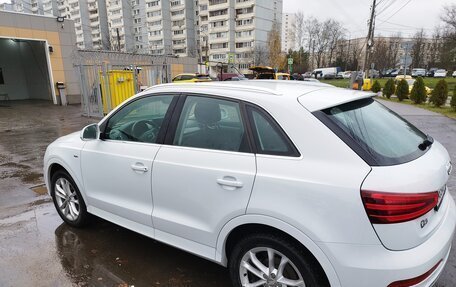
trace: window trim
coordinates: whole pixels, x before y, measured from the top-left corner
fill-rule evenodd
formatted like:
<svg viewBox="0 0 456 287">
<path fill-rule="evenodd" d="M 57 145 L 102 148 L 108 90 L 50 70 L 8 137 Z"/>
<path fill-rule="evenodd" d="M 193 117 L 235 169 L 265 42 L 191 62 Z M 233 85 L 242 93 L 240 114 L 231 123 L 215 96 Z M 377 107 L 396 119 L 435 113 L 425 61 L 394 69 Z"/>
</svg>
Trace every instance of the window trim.
<svg viewBox="0 0 456 287">
<path fill-rule="evenodd" d="M 176 108 L 178 101 L 180 98 L 181 93 L 171 92 L 172 93 L 161 92 L 159 93 L 147 94 L 136 97 L 121 106 L 112 113 L 109 117 L 104 119 L 102 123 L 99 126 L 100 131 L 100 135 L 99 139 L 103 141 L 128 142 L 129 143 L 155 144 L 163 144 L 167 130 L 169 129 L 171 118 Z M 155 97 L 158 96 L 172 96 L 173 98 L 164 117 L 163 122 L 158 133 L 156 142 L 154 143 L 141 142 L 129 141 L 122 141 L 107 139 L 106 136 L 106 130 L 109 122 L 112 118 L 114 116 L 123 109 L 134 102 L 146 98 Z"/>
<path fill-rule="evenodd" d="M 280 125 L 266 110 L 259 106 L 251 103 L 246 103 L 245 111 L 248 118 L 252 140 L 254 144 L 255 155 L 256 154 L 275 156 L 281 156 L 298 158 L 302 156 L 299 151 L 284 130 Z M 253 111 L 258 113 L 271 123 L 273 128 L 285 142 L 289 151 L 283 152 L 261 151 L 259 139 L 257 133 L 254 132 L 255 126 L 253 116 Z"/>
<path fill-rule="evenodd" d="M 252 140 L 249 130 L 248 120 L 246 116 L 245 111 L 243 107 L 243 101 L 238 99 L 220 96 L 210 94 L 192 93 L 184 93 L 180 95 L 180 96 L 175 108 L 166 133 L 164 142 L 163 144 L 175 147 L 190 148 L 222 152 L 238 153 L 247 154 L 255 154 L 251 140 Z M 187 97 L 196 97 L 209 98 L 227 101 L 232 102 L 240 104 L 239 105 L 240 116 L 244 126 L 244 130 L 246 133 L 248 145 L 246 151 L 232 151 L 226 150 L 212 149 L 193 147 L 180 146 L 174 144 L 174 139 L 176 135 L 178 126 L 183 110 L 184 105 L 186 101 Z"/>
</svg>

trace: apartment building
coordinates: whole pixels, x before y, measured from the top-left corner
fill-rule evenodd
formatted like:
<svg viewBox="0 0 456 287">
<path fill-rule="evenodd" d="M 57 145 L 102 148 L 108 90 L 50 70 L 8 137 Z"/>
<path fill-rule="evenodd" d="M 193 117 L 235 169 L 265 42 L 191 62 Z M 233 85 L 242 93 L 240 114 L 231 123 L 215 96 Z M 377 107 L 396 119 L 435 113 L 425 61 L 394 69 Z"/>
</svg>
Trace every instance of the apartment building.
<svg viewBox="0 0 456 287">
<path fill-rule="evenodd" d="M 282 48 L 282 52 L 286 53 L 291 49 L 296 51 L 297 47 L 293 31 L 295 23 L 295 14 L 293 13 L 283 13 L 282 20 L 282 32 L 281 37 L 282 45 L 281 43 Z"/>
<path fill-rule="evenodd" d="M 111 45 L 109 37 L 107 19 L 106 2 L 103 0 L 57 0 L 58 15 L 74 21 L 76 37 L 76 44 L 79 49 L 91 49 L 100 50 L 109 49 Z"/>
<path fill-rule="evenodd" d="M 6 3 L 0 6 L 1 10 L 11 11 L 25 13 L 48 16 L 61 16 L 73 20 L 75 24 L 76 44 L 79 49 L 88 49 L 105 50 L 110 49 L 110 43 L 107 18 L 106 5 L 106 0 L 12 0 L 10 4 Z"/>
<path fill-rule="evenodd" d="M 273 23 L 277 23 L 277 29 L 281 30 L 283 0 L 198 0 L 199 20 L 199 28 L 197 32 L 200 57 L 204 62 L 208 61 L 212 67 L 216 66 L 219 62 L 232 64 L 243 73 L 249 73 L 248 68 L 255 64 L 255 57 L 256 49 L 265 49 L 269 32 L 273 28 Z"/>
</svg>

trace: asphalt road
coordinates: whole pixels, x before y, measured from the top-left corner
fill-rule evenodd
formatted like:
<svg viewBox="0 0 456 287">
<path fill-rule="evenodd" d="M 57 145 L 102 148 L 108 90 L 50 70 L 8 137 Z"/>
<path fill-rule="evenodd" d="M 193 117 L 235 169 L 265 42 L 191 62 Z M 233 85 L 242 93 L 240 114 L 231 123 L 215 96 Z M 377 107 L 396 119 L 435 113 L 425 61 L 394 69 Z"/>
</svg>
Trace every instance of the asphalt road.
<svg viewBox="0 0 456 287">
<path fill-rule="evenodd" d="M 225 269 L 215 264 L 157 242 L 138 234 L 102 220 L 97 220 L 89 228 L 80 230 L 71 228 L 62 223 L 42 185 L 42 159 L 46 146 L 55 139 L 61 136 L 80 129 L 95 120 L 81 117 L 79 106 L 57 107 L 41 102 L 11 102 L 5 105 L 0 104 L 0 286 L 188 286 L 229 286 L 227 273 Z M 388 106 L 443 144 L 456 162 L 456 121 L 427 111 L 396 103 L 383 102 Z M 453 248 L 446 268 L 436 286 L 456 286 L 456 252 Z M 456 176 L 453 174 L 448 184 L 452 195 L 456 196 Z"/>
</svg>

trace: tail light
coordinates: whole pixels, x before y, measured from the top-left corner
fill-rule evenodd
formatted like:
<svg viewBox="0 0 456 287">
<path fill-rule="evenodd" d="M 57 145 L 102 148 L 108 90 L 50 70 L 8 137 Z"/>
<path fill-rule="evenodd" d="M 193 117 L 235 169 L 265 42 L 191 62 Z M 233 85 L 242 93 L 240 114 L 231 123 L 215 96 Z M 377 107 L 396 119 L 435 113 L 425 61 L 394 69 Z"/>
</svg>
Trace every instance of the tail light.
<svg viewBox="0 0 456 287">
<path fill-rule="evenodd" d="M 438 192 L 418 193 L 408 194 L 410 193 L 391 193 L 368 191 L 363 190 L 361 193 L 362 199 L 368 216 L 372 224 L 386 224 L 406 222 L 417 218 L 425 214 L 431 210 L 437 205 L 439 196 Z"/>
</svg>

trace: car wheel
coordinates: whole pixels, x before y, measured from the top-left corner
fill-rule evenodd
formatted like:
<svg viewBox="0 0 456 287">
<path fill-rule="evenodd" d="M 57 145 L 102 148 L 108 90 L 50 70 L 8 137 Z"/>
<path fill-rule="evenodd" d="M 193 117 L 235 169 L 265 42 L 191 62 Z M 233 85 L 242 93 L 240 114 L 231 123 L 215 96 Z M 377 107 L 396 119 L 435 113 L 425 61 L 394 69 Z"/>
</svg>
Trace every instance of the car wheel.
<svg viewBox="0 0 456 287">
<path fill-rule="evenodd" d="M 280 237 L 273 234 L 256 234 L 244 238 L 236 245 L 231 253 L 229 261 L 229 268 L 230 276 L 234 286 L 259 286 L 282 287 L 292 286 L 309 287 L 317 287 L 329 286 L 329 282 L 321 269 L 315 259 L 302 248 L 295 245 Z"/>
<path fill-rule="evenodd" d="M 89 222 L 90 216 L 87 211 L 85 203 L 76 184 L 69 174 L 63 170 L 59 170 L 51 177 L 51 194 L 55 206 L 61 218 L 69 225 L 75 227 L 81 227 L 85 225 Z"/>
</svg>

